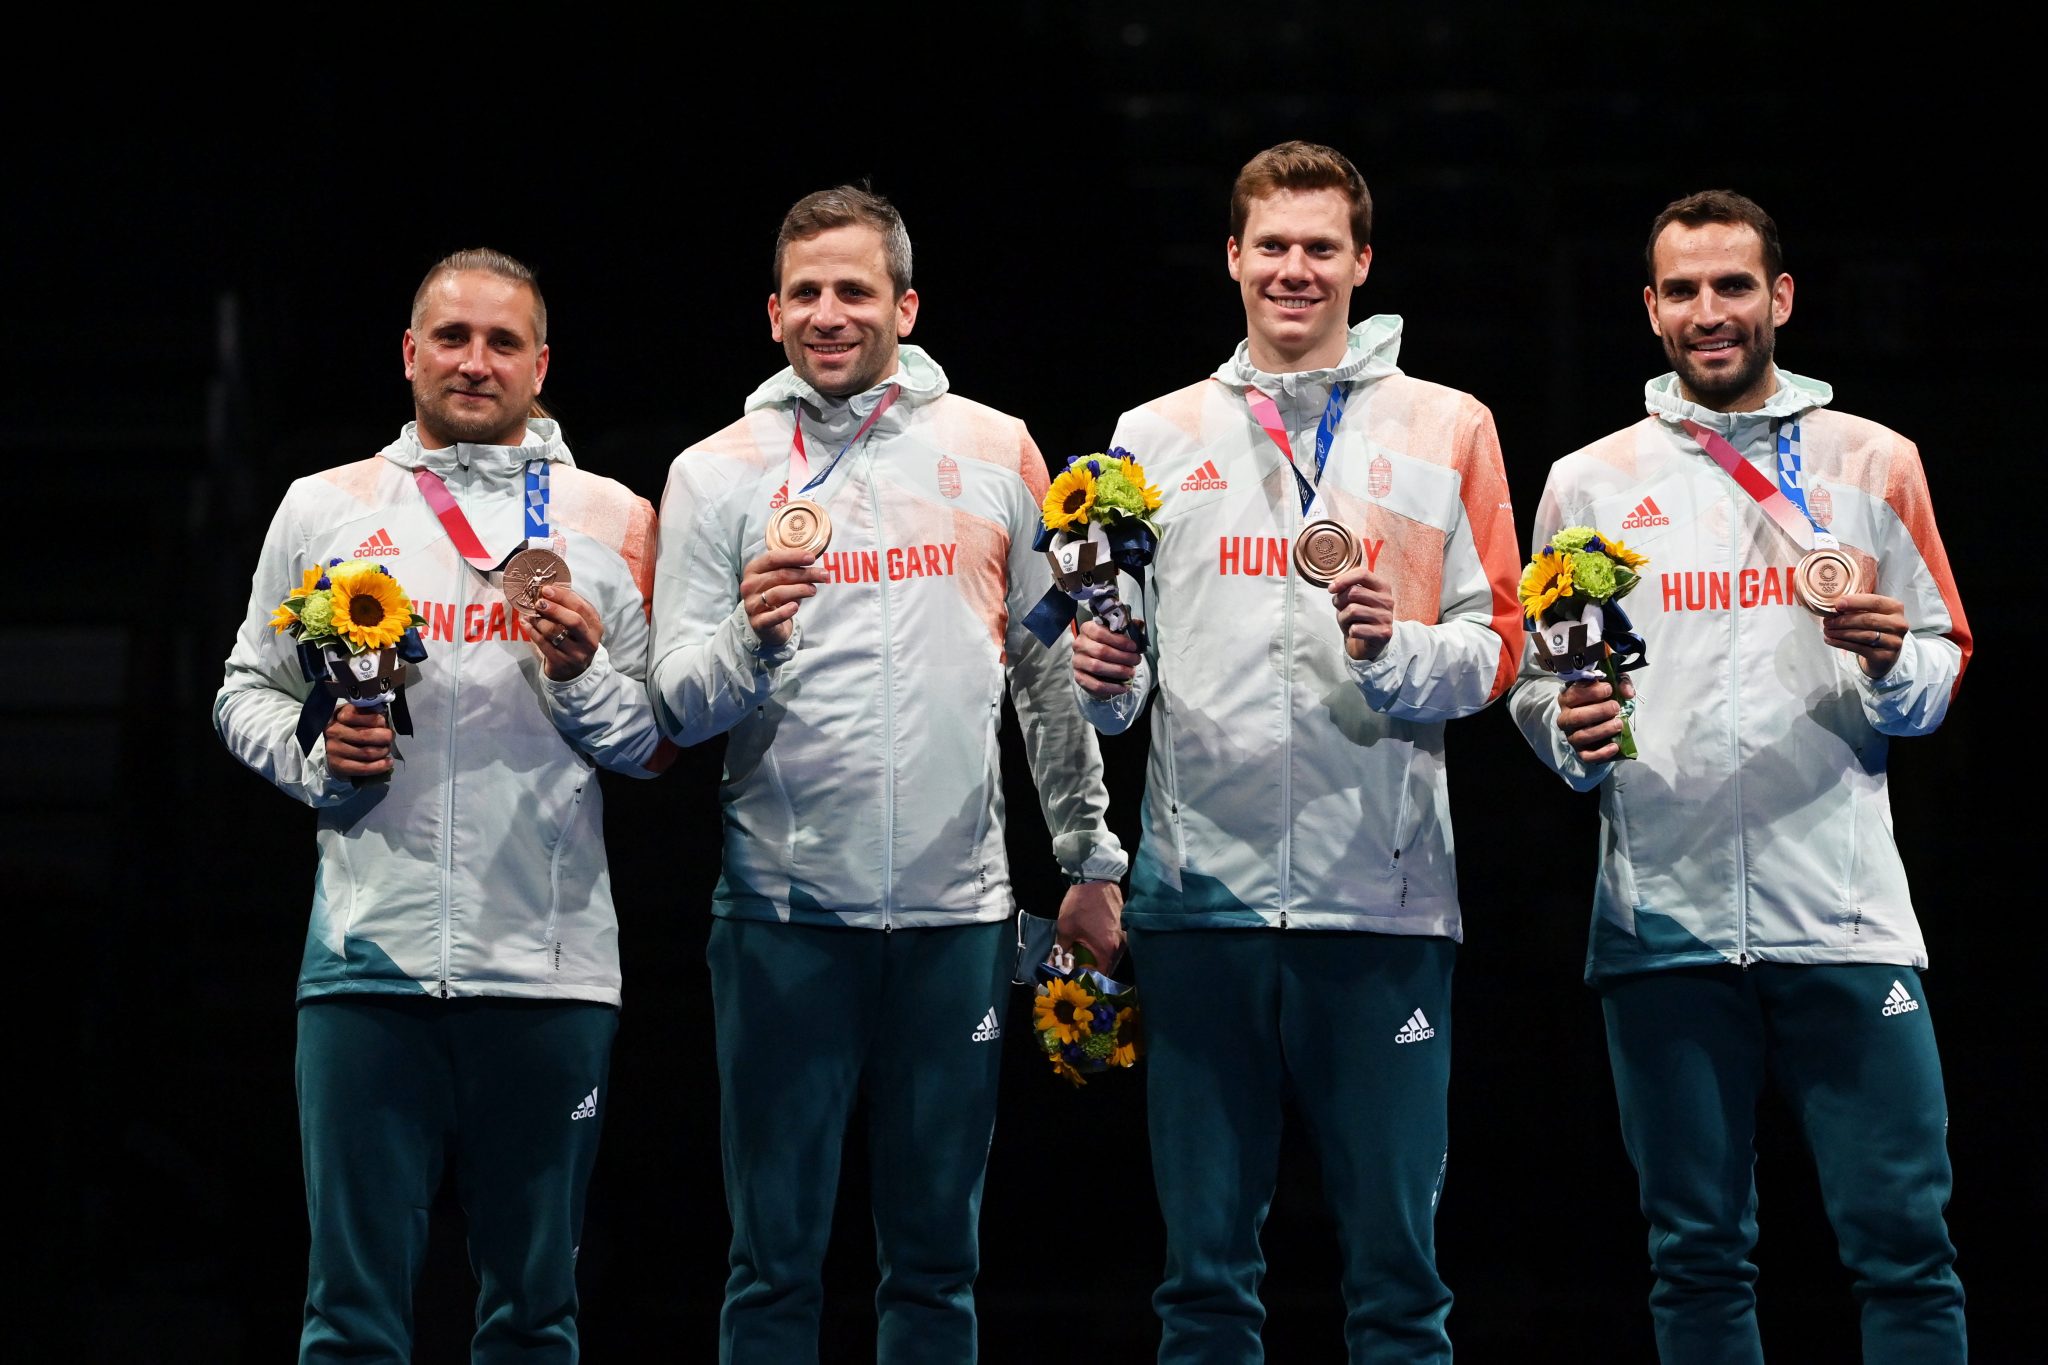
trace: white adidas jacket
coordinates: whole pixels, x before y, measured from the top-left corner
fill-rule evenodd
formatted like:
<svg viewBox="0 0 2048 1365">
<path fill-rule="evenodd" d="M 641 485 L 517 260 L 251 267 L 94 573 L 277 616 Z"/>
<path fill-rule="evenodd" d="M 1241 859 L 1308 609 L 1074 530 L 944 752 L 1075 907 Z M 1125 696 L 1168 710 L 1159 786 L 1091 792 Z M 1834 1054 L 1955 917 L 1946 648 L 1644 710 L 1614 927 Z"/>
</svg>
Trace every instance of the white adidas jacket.
<svg viewBox="0 0 2048 1365">
<path fill-rule="evenodd" d="M 294 481 L 271 522 L 214 713 L 215 728 L 236 758 L 318 813 L 319 868 L 298 994 L 300 999 L 356 993 L 557 998 L 619 1003 L 622 982 L 595 767 L 649 777 L 668 757 L 645 695 L 646 609 L 654 536 L 652 507 L 616 482 L 578 471 L 553 421 L 532 420 L 522 447 L 462 446 L 423 451 L 410 424 L 376 457 Z M 388 568 L 425 618 L 426 660 L 411 667 L 405 696 L 416 732 L 397 741 L 402 758 L 388 783 L 357 787 L 327 771 L 323 740 L 302 754 L 293 733 L 308 692 L 291 639 L 269 626 L 274 608 L 301 582 L 301 571 L 334 559 L 370 558 Z M 458 554 L 412 478 L 419 466 L 440 473 L 487 549 L 500 553 L 521 541 L 525 463 L 550 461 L 550 523 L 564 535 L 574 589 L 599 609 L 605 638 L 590 668 L 568 683 L 548 680 L 515 612 Z"/>
<path fill-rule="evenodd" d="M 1273 925 L 1462 937 L 1444 763 L 1443 722 L 1479 711 L 1508 688 L 1521 644 L 1514 589 L 1520 561 L 1492 415 L 1471 396 L 1405 376 L 1396 368 L 1402 320 L 1378 315 L 1352 328 L 1347 359 L 1336 369 L 1273 377 L 1253 370 L 1245 345 L 1209 379 L 1124 414 L 1114 436 L 1163 492 L 1159 547 L 1140 596 L 1150 642 L 1129 694 L 1101 702 L 1077 691 L 1086 714 L 1104 732 L 1121 732 L 1153 701 L 1144 840 L 1138 852 L 1126 922 L 1144 928 Z M 1351 386 L 1322 479 L 1319 510 L 1362 532 L 1369 567 L 1393 582 L 1397 619 L 1393 640 L 1369 664 L 1348 659 L 1330 594 L 1293 574 L 1288 552 L 1304 517 L 1287 460 L 1246 406 L 1248 385 L 1275 396 L 1304 472 L 1312 468 L 1316 428 L 1333 381 Z"/>
<path fill-rule="evenodd" d="M 1527 661 L 1510 703 L 1515 720 L 1539 756 L 1578 790 L 1600 787 L 1601 852 L 1587 967 L 1589 980 L 1646 969 L 1728 962 L 1927 964 L 1893 834 L 1885 780 L 1888 737 L 1929 733 L 1941 723 L 1968 659 L 1972 640 L 1935 523 L 1916 447 L 1881 425 L 1827 410 L 1830 386 L 1778 370 L 1779 388 L 1759 412 L 1722 414 L 1683 400 L 1671 374 L 1647 385 L 1647 418 L 1556 463 L 1538 509 L 1531 543 L 1540 547 L 1558 527 L 1587 524 L 1648 555 L 1642 583 L 1623 604 L 1647 645 L 1647 666 L 1630 674 L 1639 700 L 1633 727 L 1639 759 L 1586 767 L 1555 726 L 1558 680 Z M 1825 645 L 1818 623 L 1791 595 L 1790 575 L 1802 552 L 1682 428 L 1688 419 L 1718 430 L 1775 485 L 1777 425 L 1798 421 L 1808 504 L 1846 548 L 1876 566 L 1878 592 L 1902 601 L 1911 631 L 1891 672 L 1874 683 L 1852 655 Z"/>
<path fill-rule="evenodd" d="M 818 564 L 830 577 L 799 609 L 790 643 L 763 654 L 737 595 L 743 565 L 763 551 L 766 518 L 785 496 L 794 425 L 800 412 L 814 472 L 824 469 L 882 397 L 886 383 L 847 402 L 826 400 L 786 368 L 747 399 L 744 418 L 676 458 L 664 494 L 650 687 L 664 731 L 684 745 L 725 733 L 724 860 L 713 909 L 719 916 L 884 928 L 998 921 L 1014 909 L 1005 846 L 998 736 L 1006 677 L 1058 861 L 1071 878 L 1117 880 L 1126 860 L 1104 820 L 1107 801 L 1095 737 L 1070 703 L 1070 647 L 1039 648 L 1021 622 L 1050 584 L 1049 568 L 1032 546 L 1048 481 L 1042 457 L 1020 421 L 949 393 L 944 372 L 917 346 L 901 349 L 900 397 L 808 497 L 828 506 L 834 537 Z"/>
</svg>

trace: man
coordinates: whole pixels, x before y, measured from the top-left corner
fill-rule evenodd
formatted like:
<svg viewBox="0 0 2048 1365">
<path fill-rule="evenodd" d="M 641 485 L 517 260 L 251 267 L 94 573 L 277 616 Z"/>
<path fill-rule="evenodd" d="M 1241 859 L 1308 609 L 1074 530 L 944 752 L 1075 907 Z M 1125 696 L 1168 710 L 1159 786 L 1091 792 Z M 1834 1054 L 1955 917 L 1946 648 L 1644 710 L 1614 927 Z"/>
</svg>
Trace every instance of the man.
<svg viewBox="0 0 2048 1365">
<path fill-rule="evenodd" d="M 473 1359 L 574 1361 L 577 1352 L 575 1260 L 621 992 L 596 767 L 649 777 L 667 757 L 643 689 L 653 510 L 618 484 L 577 470 L 554 421 L 529 419 L 549 365 L 545 304 L 528 268 L 497 251 L 468 250 L 439 261 L 421 283 L 402 345 L 416 416 L 377 456 L 295 481 L 273 519 L 214 714 L 218 732 L 239 760 L 318 812 L 319 870 L 300 983 L 296 1072 L 312 1241 L 301 1361 L 411 1359 L 411 1291 L 428 1238 L 426 1212 L 447 1173 L 468 1217 L 471 1261 L 482 1283 Z M 273 607 L 308 576 L 367 562 L 387 567 L 422 616 L 425 651 L 402 694 L 412 727 L 401 746 L 386 711 L 337 705 L 304 676 L 290 639 L 271 627 Z M 526 538 L 561 555 L 574 584 L 555 583 L 527 610 L 509 604 L 495 567 Z M 306 750 L 293 737 L 304 707 L 319 731 Z"/>
<path fill-rule="evenodd" d="M 1087 621 L 1075 647 L 1075 675 L 1089 717 L 1106 733 L 1126 730 L 1154 697 L 1146 818 L 1127 917 L 1147 1010 L 1151 1147 L 1168 1242 L 1166 1277 L 1153 1302 L 1163 1322 L 1161 1362 L 1260 1360 L 1259 1234 L 1275 1185 L 1284 1095 L 1293 1095 L 1320 1163 L 1343 1249 L 1347 1342 L 1352 1361 L 1449 1361 L 1448 1292 L 1434 1266 L 1433 1217 L 1446 1162 L 1451 970 L 1461 932 L 1443 762 L 1443 722 L 1478 711 L 1506 690 L 1520 646 L 1513 592 L 1518 556 L 1493 419 L 1471 396 L 1407 377 L 1396 366 L 1402 320 L 1380 315 L 1347 330 L 1349 301 L 1370 265 L 1371 198 L 1356 168 L 1332 148 L 1289 141 L 1251 158 L 1233 188 L 1227 262 L 1243 302 L 1248 337 L 1210 378 L 1125 414 L 1114 436 L 1164 492 L 1157 555 L 1143 590 L 1146 649 Z M 1290 567 L 1290 544 L 1308 521 L 1330 517 L 1358 538 L 1358 564 L 1319 589 Z"/>
<path fill-rule="evenodd" d="M 1103 822 L 1106 799 L 1095 741 L 1070 701 L 1067 648 L 1040 649 L 1021 623 L 1051 580 L 1032 544 L 1047 483 L 1043 460 L 1021 422 L 951 394 L 943 370 L 907 338 L 917 317 L 909 240 L 895 207 L 875 194 L 846 185 L 800 199 L 781 224 L 767 316 L 790 364 L 747 399 L 745 416 L 673 462 L 656 580 L 653 694 L 663 730 L 682 744 L 725 733 L 725 846 L 710 942 L 732 1267 L 721 1322 L 722 1360 L 777 1365 L 816 1359 L 824 1258 L 850 1109 L 865 1101 L 881 1283 L 878 1359 L 956 1363 L 975 1358 L 976 1222 L 994 1111 L 1004 993 L 1014 964 L 997 739 L 1006 677 L 1060 863 L 1074 883 L 1060 911 L 1062 933 L 1110 962 L 1118 949 L 1122 850 Z M 768 546 L 770 516 L 803 500 L 827 511 L 830 548 Z"/>
<path fill-rule="evenodd" d="M 1972 646 L 1913 444 L 1877 424 L 1829 410 L 1830 386 L 1775 367 L 1774 332 L 1791 318 L 1794 291 L 1772 218 L 1742 195 L 1714 190 L 1672 202 L 1652 223 L 1644 305 L 1674 371 L 1646 385 L 1648 417 L 1556 463 L 1537 512 L 1534 543 L 1571 524 L 1622 537 L 1649 560 L 1628 606 L 1651 666 L 1634 674 L 1636 760 L 1618 760 L 1619 702 L 1607 683 L 1571 683 L 1526 666 L 1510 708 L 1533 749 L 1577 790 L 1600 787 L 1603 843 L 1586 974 L 1602 1001 L 1626 1147 L 1637 1170 L 1656 1280 L 1650 1299 L 1660 1353 L 1666 1363 L 1761 1361 L 1755 1314 L 1753 1141 L 1756 1105 L 1768 1079 L 1785 1096 L 1815 1157 L 1824 1200 L 1861 1302 L 1865 1360 L 1929 1363 L 1964 1359 L 1963 1298 L 1943 1217 L 1951 1182 L 1939 1061 L 1918 970 L 1928 961 L 1890 829 L 1885 773 L 1887 737 L 1929 733 L 1941 723 Z M 1831 544 L 1859 565 L 1863 582 L 1817 619 L 1797 601 L 1801 554 Z"/>
</svg>

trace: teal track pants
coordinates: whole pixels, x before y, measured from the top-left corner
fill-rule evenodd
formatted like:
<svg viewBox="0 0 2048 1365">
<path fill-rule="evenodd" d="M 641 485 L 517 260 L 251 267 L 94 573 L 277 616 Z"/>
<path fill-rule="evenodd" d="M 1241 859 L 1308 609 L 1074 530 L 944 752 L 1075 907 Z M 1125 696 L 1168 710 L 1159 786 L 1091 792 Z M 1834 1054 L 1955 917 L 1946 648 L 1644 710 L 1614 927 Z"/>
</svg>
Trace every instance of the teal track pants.
<svg viewBox="0 0 2048 1365">
<path fill-rule="evenodd" d="M 573 1362 L 577 1357 L 575 1264 L 589 1180 L 598 1144 L 617 1009 L 587 1002 L 356 996 L 309 1001 L 299 1008 L 296 1077 L 312 1248 L 300 1362 L 406 1362 L 412 1359 L 412 1292 L 427 1248 L 429 1210 L 445 1173 L 468 1219 L 470 1261 L 480 1283 L 472 1361 Z"/>
<path fill-rule="evenodd" d="M 733 1231 L 728 1285 L 720 1320 L 720 1360 L 727 1365 L 797 1365 L 818 1360 L 823 1266 L 838 1187 L 842 1146 L 856 1101 L 865 1101 L 872 1201 L 879 1264 L 877 1361 L 882 1365 L 965 1365 L 977 1355 L 973 1285 L 979 1270 L 977 1227 L 987 1156 L 993 1133 L 1004 1008 L 1015 948 L 1008 922 L 886 931 L 719 918 L 713 922 L 708 951 L 714 999 L 724 1173 Z"/>
<path fill-rule="evenodd" d="M 1340 1237 L 1346 1344 L 1352 1362 L 1449 1362 L 1452 1353 L 1444 1325 L 1453 1298 L 1435 1270 L 1434 1217 L 1446 1164 L 1451 978 L 1456 946 L 1445 938 L 1273 929 L 1133 930 L 1130 937 L 1145 1017 L 1151 1150 L 1167 1239 L 1167 1274 L 1153 1301 L 1163 1326 L 1159 1360 L 1165 1365 L 1242 1365 L 1263 1360 L 1260 1234 L 1276 1185 L 1284 1100 L 1291 1098 L 1301 1115 Z"/>
<path fill-rule="evenodd" d="M 1865 1365 L 1946 1365 L 1967 1358 L 1962 1296 L 1944 1216 L 1951 1183 L 1940 1063 L 1920 977 L 1903 965 L 1767 965 L 1651 971 L 1607 982 L 1601 992 L 1625 1144 L 1638 1173 L 1642 1208 L 1650 1226 L 1653 1322 L 1663 1365 L 1758 1365 L 1764 1358 L 1755 1315 L 1756 1268 L 1748 1257 L 1757 1237 L 1754 1155 L 1755 1111 L 1767 1082 L 1787 1101 L 1816 1163 L 1822 1198 L 1859 1300 Z"/>
</svg>

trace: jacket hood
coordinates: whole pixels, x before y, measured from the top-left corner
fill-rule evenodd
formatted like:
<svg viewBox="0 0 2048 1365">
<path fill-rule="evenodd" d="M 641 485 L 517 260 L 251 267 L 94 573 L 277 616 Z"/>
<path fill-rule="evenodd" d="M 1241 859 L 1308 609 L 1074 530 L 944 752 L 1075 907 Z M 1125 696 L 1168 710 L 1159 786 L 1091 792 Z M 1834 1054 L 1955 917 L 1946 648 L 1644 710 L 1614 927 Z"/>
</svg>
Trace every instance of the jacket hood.
<svg viewBox="0 0 2048 1365">
<path fill-rule="evenodd" d="M 1675 371 L 1652 380 L 1644 386 L 1647 412 L 1667 423 L 1696 422 L 1731 438 L 1744 424 L 1796 417 L 1812 409 L 1826 406 L 1833 398 L 1831 385 L 1776 368 L 1777 387 L 1761 408 L 1746 412 L 1719 412 L 1690 401 L 1682 396 Z"/>
<path fill-rule="evenodd" d="M 1278 375 L 1260 371 L 1251 362 L 1248 340 L 1240 342 L 1231 358 L 1218 368 L 1212 377 L 1237 391 L 1255 386 L 1268 394 L 1283 392 L 1289 395 L 1311 387 L 1372 380 L 1400 373 L 1397 362 L 1403 322 L 1399 315 L 1374 315 L 1353 326 L 1348 333 L 1346 358 L 1335 367 Z"/>
<path fill-rule="evenodd" d="M 897 371 L 870 389 L 846 399 L 835 399 L 819 393 L 788 366 L 766 381 L 747 398 L 743 411 L 782 405 L 796 399 L 821 412 L 843 407 L 864 418 L 891 383 L 902 386 L 897 402 L 915 406 L 935 399 L 948 391 L 948 379 L 942 368 L 920 346 L 900 345 Z"/>
<path fill-rule="evenodd" d="M 529 418 L 523 442 L 517 446 L 459 443 L 442 449 L 428 450 L 419 445 L 416 422 L 405 423 L 396 439 L 379 453 L 384 458 L 409 470 L 423 467 L 445 476 L 455 470 L 472 470 L 485 475 L 520 471 L 528 461 L 539 459 L 574 467 L 574 459 L 560 432 L 559 423 L 552 419 Z"/>
</svg>

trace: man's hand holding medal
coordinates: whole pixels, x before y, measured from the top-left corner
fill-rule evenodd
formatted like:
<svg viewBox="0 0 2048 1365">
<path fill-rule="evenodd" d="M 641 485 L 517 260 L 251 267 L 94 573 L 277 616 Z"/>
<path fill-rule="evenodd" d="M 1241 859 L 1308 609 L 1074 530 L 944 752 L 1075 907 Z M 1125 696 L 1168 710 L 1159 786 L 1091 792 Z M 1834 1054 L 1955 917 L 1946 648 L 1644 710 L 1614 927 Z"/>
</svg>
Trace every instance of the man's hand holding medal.
<svg viewBox="0 0 2048 1365">
<path fill-rule="evenodd" d="M 1849 593 L 1836 600 L 1832 611 L 1822 616 L 1823 637 L 1829 645 L 1857 656 L 1865 673 L 1874 680 L 1886 676 L 1897 661 L 1904 639 L 1910 628 L 1901 601 L 1873 593 Z"/>
<path fill-rule="evenodd" d="M 771 515 L 765 530 L 766 550 L 745 564 L 739 588 L 741 602 L 763 653 L 785 647 L 793 632 L 793 624 L 800 602 L 816 594 L 816 584 L 825 581 L 825 574 L 814 564 L 830 543 L 832 531 L 831 518 L 822 506 L 803 497 L 788 501 Z"/>
<path fill-rule="evenodd" d="M 509 557 L 500 579 L 509 607 L 521 616 L 543 662 L 543 671 L 552 682 L 568 682 L 587 670 L 603 637 L 603 622 L 595 607 L 570 587 L 570 573 L 565 560 L 554 550 L 530 545 Z"/>
</svg>

